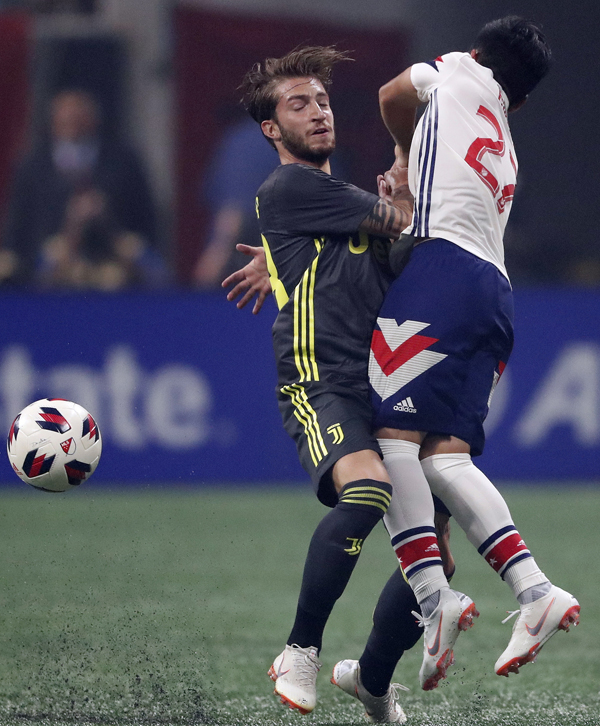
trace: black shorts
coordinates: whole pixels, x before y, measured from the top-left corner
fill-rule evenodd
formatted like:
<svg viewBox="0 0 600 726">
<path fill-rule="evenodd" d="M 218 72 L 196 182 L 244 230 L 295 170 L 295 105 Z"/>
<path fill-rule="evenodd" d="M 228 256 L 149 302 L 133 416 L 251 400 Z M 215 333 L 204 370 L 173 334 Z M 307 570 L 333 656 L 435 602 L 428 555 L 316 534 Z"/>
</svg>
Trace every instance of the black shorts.
<svg viewBox="0 0 600 726">
<path fill-rule="evenodd" d="M 338 500 L 331 474 L 334 464 L 345 455 L 364 450 L 373 450 L 381 456 L 380 448 L 372 432 L 372 411 L 367 386 L 337 386 L 318 381 L 288 384 L 277 389 L 278 401 L 285 430 L 295 441 L 301 464 L 309 475 L 318 498 L 325 506 L 334 507 Z"/>
</svg>

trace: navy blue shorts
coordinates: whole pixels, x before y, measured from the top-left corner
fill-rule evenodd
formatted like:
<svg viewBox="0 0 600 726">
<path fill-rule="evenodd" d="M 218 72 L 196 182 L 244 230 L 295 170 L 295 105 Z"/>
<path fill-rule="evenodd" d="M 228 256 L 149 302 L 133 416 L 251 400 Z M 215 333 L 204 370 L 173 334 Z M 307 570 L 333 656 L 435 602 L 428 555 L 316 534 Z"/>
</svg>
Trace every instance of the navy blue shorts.
<svg viewBox="0 0 600 726">
<path fill-rule="evenodd" d="M 416 246 L 404 270 L 391 286 L 381 308 L 372 340 L 369 370 L 376 429 L 383 427 L 455 436 L 470 444 L 473 457 L 482 454 L 485 440 L 483 425 L 493 390 L 507 362 L 513 347 L 513 299 L 510 284 L 494 265 L 443 239 L 435 239 Z"/>
</svg>

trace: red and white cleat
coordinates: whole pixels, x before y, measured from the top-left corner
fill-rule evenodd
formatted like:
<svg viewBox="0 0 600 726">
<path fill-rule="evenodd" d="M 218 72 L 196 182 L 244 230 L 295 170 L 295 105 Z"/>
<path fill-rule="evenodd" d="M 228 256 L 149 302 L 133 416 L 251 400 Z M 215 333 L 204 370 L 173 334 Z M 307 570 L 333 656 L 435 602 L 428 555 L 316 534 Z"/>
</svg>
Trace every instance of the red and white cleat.
<svg viewBox="0 0 600 726">
<path fill-rule="evenodd" d="M 480 615 L 470 597 L 450 589 L 442 589 L 440 593 L 440 599 L 436 608 L 430 617 L 426 618 L 413 611 L 425 630 L 424 637 L 424 659 L 419 673 L 422 690 L 432 690 L 436 688 L 439 681 L 445 678 L 448 669 L 454 662 L 453 648 L 460 632 L 464 631 L 472 627 L 474 619 Z"/>
<path fill-rule="evenodd" d="M 549 593 L 536 601 L 521 606 L 519 610 L 511 612 L 503 622 L 506 622 L 518 612 L 519 616 L 514 624 L 511 638 L 507 647 L 495 664 L 495 670 L 498 675 L 507 676 L 511 673 L 519 673 L 519 668 L 527 663 L 534 662 L 543 645 L 559 630 L 568 631 L 571 625 L 575 626 L 579 623 L 580 611 L 580 606 L 577 600 L 569 593 L 553 585 Z"/>
</svg>

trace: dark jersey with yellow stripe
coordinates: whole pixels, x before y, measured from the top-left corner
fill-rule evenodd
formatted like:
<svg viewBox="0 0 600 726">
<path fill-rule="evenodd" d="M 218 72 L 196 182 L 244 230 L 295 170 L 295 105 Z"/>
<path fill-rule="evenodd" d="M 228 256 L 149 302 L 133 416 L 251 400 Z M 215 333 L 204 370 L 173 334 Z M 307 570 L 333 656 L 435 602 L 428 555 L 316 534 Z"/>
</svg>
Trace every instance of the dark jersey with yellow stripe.
<svg viewBox="0 0 600 726">
<path fill-rule="evenodd" d="M 371 237 L 357 229 L 376 204 L 378 197 L 308 165 L 291 164 L 278 167 L 260 187 L 257 198 L 257 212 L 273 290 L 280 310 L 272 331 L 280 385 L 314 382 L 366 387 L 370 340 L 377 313 L 392 278 L 387 263 L 389 240 Z"/>
</svg>

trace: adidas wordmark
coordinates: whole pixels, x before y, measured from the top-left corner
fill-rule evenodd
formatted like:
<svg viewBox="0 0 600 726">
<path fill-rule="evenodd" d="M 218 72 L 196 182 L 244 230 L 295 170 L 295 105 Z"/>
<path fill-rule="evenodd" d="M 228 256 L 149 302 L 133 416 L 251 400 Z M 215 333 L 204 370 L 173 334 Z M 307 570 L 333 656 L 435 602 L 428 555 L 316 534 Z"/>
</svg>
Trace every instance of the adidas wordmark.
<svg viewBox="0 0 600 726">
<path fill-rule="evenodd" d="M 417 409 L 415 408 L 411 397 L 407 397 L 407 398 L 398 403 L 394 406 L 394 410 L 396 411 L 408 413 L 416 413 Z"/>
</svg>

